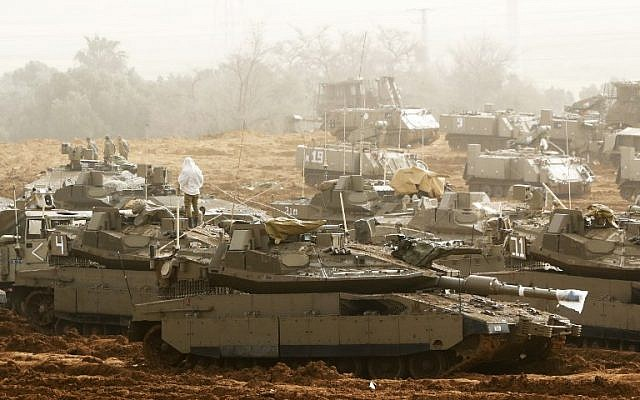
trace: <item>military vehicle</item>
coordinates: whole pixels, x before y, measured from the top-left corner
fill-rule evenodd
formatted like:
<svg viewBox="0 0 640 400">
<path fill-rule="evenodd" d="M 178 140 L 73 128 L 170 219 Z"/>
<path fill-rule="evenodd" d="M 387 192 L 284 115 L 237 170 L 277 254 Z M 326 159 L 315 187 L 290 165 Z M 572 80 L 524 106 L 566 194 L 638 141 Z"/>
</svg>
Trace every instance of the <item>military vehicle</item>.
<svg viewBox="0 0 640 400">
<path fill-rule="evenodd" d="M 620 166 L 620 148 L 624 146 L 632 148 L 637 153 L 640 149 L 640 128 L 628 127 L 624 129 L 609 133 L 605 136 L 604 143 L 602 150 L 602 159 L 611 163 L 616 166 Z"/>
<path fill-rule="evenodd" d="M 427 169 L 426 164 L 417 158 L 416 154 L 403 150 L 381 149 L 369 144 L 330 144 L 326 146 L 304 145 L 298 145 L 296 152 L 296 168 L 303 170 L 305 184 L 315 185 L 331 179 L 336 179 L 344 175 L 360 175 L 369 179 L 386 180 L 391 178 L 398 169 L 418 166 Z"/>
<path fill-rule="evenodd" d="M 0 288 L 11 292 L 18 271 L 38 269 L 47 266 L 47 259 L 49 251 L 48 240 L 51 233 L 58 228 L 83 225 L 92 216 L 90 211 L 73 212 L 54 208 L 51 194 L 45 191 L 32 191 L 30 198 L 17 200 L 15 208 L 13 204 L 7 205 L 0 210 Z"/>
<path fill-rule="evenodd" d="M 440 130 L 446 134 L 446 139 L 451 149 L 456 150 L 466 149 L 468 144 L 480 144 L 483 149 L 495 150 L 506 148 L 510 142 L 516 139 L 525 137 L 537 123 L 536 115 L 517 113 L 509 110 L 505 111 L 495 111 L 492 104 L 485 104 L 483 112 L 444 114 L 439 116 Z"/>
<path fill-rule="evenodd" d="M 512 257 L 522 261 L 517 269 L 488 273 L 510 283 L 530 285 L 576 286 L 590 291 L 581 314 L 565 311 L 561 313 L 583 325 L 583 337 L 581 341 L 584 345 L 614 348 L 640 350 L 640 322 L 637 318 L 640 308 L 639 286 L 640 268 L 640 250 L 637 239 L 640 235 L 640 222 L 635 215 L 629 214 L 616 217 L 610 209 L 601 205 L 593 205 L 585 211 L 561 209 L 553 211 L 549 222 L 545 225 L 530 239 L 515 232 L 509 240 L 509 246 Z M 532 305 L 545 309 L 547 305 L 531 300 Z"/>
<path fill-rule="evenodd" d="M 158 203 L 165 197 L 176 195 L 176 190 L 168 182 L 168 170 L 164 167 L 154 167 L 146 165 L 139 165 L 135 175 L 126 170 L 115 173 L 106 173 L 102 171 L 84 171 L 80 172 L 73 183 L 66 184 L 55 191 L 53 196 L 56 206 L 72 210 L 86 210 L 95 207 L 103 207 L 114 206 L 118 208 L 122 207 L 125 203 L 133 198 L 145 198 L 154 200 Z"/>
<path fill-rule="evenodd" d="M 466 149 L 469 144 L 480 144 L 483 150 L 494 150 L 510 148 L 515 144 L 523 144 L 532 145 L 543 137 L 555 147 L 566 151 L 568 146 L 569 153 L 593 157 L 598 155 L 602 148 L 603 140 L 598 118 L 569 114 L 563 117 L 554 116 L 551 110 L 541 110 L 540 115 L 521 113 L 515 113 L 511 111 L 494 111 L 492 104 L 486 104 L 483 112 L 479 113 L 455 114 L 444 114 L 440 116 L 441 130 L 446 133 L 446 137 L 451 149 L 458 150 Z"/>
<path fill-rule="evenodd" d="M 640 159 L 636 155 L 636 150 L 632 147 L 622 146 L 619 148 L 620 156 L 619 165 L 616 178 L 616 182 L 619 187 L 621 197 L 633 203 L 640 194 Z"/>
<path fill-rule="evenodd" d="M 470 192 L 482 191 L 493 197 L 502 197 L 506 195 L 510 187 L 516 184 L 525 184 L 541 187 L 545 185 L 559 196 L 567 196 L 570 189 L 572 196 L 580 196 L 589 193 L 595 176 L 587 164 L 579 158 L 548 151 L 544 152 L 530 148 L 490 151 L 481 152 L 481 145 L 471 144 L 468 148 L 467 160 L 463 176 L 469 187 Z"/>
<path fill-rule="evenodd" d="M 389 185 L 382 182 L 365 179 L 358 175 L 350 175 L 323 182 L 318 187 L 319 191 L 311 199 L 303 198 L 291 201 L 285 200 L 272 202 L 271 206 L 280 211 L 276 216 L 288 216 L 304 220 L 324 219 L 330 222 L 342 223 L 344 219 L 349 222 L 365 217 L 403 211 L 401 202 Z"/>
<path fill-rule="evenodd" d="M 323 120 L 323 127 L 341 140 L 352 143 L 365 141 L 372 142 L 380 146 L 404 147 L 410 144 L 429 144 L 437 139 L 439 126 L 437 121 L 427 110 L 420 108 L 404 107 L 398 88 L 393 77 L 384 76 L 374 80 L 365 80 L 361 78 L 347 80 L 341 82 L 321 83 L 319 87 L 317 111 L 318 116 Z"/>
<path fill-rule="evenodd" d="M 38 259 L 31 268 L 18 268 L 10 294 L 10 298 L 16 309 L 36 325 L 45 328 L 53 328 L 59 333 L 71 328 L 77 328 L 79 332 L 118 333 L 126 331 L 133 305 L 138 302 L 157 300 L 160 294 L 157 276 L 150 263 L 151 253 L 156 261 L 177 255 L 194 263 L 208 263 L 219 240 L 218 234 L 222 231 L 210 225 L 204 225 L 185 231 L 186 219 L 181 217 L 179 224 L 180 237 L 176 240 L 176 218 L 166 207 L 139 200 L 124 210 L 108 207 L 95 207 L 89 223 L 76 226 L 58 226 L 44 238 L 25 235 L 27 254 L 30 252 Z M 10 247 L 0 247 L 0 254 L 4 254 Z M 35 223 L 26 225 L 35 229 Z M 25 257 L 24 263 L 28 263 L 30 257 Z"/>
<path fill-rule="evenodd" d="M 232 292 L 200 294 L 136 305 L 130 332 L 131 340 L 143 340 L 145 357 L 149 363 L 178 364 L 187 355 L 207 357 L 231 366 L 279 360 L 292 362 L 323 358 L 339 368 L 375 378 L 411 376 L 418 378 L 441 375 L 479 364 L 544 357 L 553 346 L 560 343 L 569 335 L 579 335 L 580 328 L 555 314 L 541 313 L 521 304 L 499 304 L 485 298 L 463 294 L 511 293 L 554 300 L 577 300 L 574 292 L 507 286 L 490 278 L 469 277 L 461 280 L 453 269 L 417 268 L 374 251 L 374 247 L 348 244 L 343 233 L 330 229 L 312 232 L 322 221 L 313 222 L 309 228 L 298 221 L 276 220 L 261 224 L 233 224 L 229 243 L 219 247 L 210 264 L 188 274 L 193 283 L 204 279 L 202 286 L 230 288 Z M 175 283 L 183 281 L 181 263 L 161 261 L 159 265 L 166 279 Z M 442 289 L 459 291 L 454 294 Z"/>
<path fill-rule="evenodd" d="M 553 115 L 552 110 L 541 110 L 540 118 L 538 127 L 549 127 L 548 134 L 545 134 L 545 138 L 557 149 L 562 149 L 565 153 L 577 155 L 584 158 L 593 159 L 600 158 L 604 143 L 604 136 L 602 127 L 598 117 L 569 114 L 562 117 Z"/>
<path fill-rule="evenodd" d="M 350 222 L 367 217 L 388 215 L 393 216 L 413 214 L 415 202 L 408 196 L 416 194 L 435 199 L 441 196 L 445 188 L 444 178 L 440 178 L 437 174 L 417 168 L 413 170 L 398 170 L 420 176 L 421 180 L 418 190 L 413 182 L 409 180 L 410 191 L 397 191 L 404 188 L 399 186 L 405 174 L 400 177 L 395 174 L 390 183 L 366 179 L 358 175 L 341 176 L 337 179 L 325 181 L 318 186 L 319 191 L 311 199 L 303 198 L 291 201 L 287 200 L 272 202 L 271 206 L 280 211 L 276 216 L 288 216 L 303 220 L 322 219 L 337 223 Z"/>
<path fill-rule="evenodd" d="M 608 127 L 622 128 L 627 127 L 640 127 L 640 82 L 628 81 L 612 82 L 614 89 L 613 101 L 607 110 L 606 123 Z"/>
<path fill-rule="evenodd" d="M 25 185 L 24 190 L 27 195 L 34 189 L 39 191 L 44 190 L 55 191 L 67 185 L 73 184 L 83 171 L 101 171 L 106 175 L 116 174 L 122 171 L 127 171 L 135 173 L 137 166 L 120 156 L 116 155 L 112 158 L 112 163 L 107 164 L 97 159 L 97 155 L 93 149 L 79 145 L 75 145 L 68 143 L 62 143 L 61 148 L 61 153 L 67 155 L 69 159 L 69 163 L 61 166 L 49 168 L 44 175 L 33 181 Z"/>
</svg>

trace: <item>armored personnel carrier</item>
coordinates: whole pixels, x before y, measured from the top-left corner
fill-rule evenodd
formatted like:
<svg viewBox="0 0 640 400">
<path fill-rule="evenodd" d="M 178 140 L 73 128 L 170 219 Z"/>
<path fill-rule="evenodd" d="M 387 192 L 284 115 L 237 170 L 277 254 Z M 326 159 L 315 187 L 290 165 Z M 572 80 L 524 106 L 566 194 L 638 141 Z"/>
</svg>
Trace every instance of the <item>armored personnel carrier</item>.
<svg viewBox="0 0 640 400">
<path fill-rule="evenodd" d="M 293 220 L 276 220 L 261 224 L 236 224 L 232 226 L 230 242 L 219 248 L 209 265 L 191 273 L 193 280 L 204 280 L 209 287 L 226 287 L 232 290 L 224 294 L 202 294 L 136 305 L 130 333 L 131 339 L 144 341 L 145 358 L 151 363 L 178 364 L 186 355 L 203 356 L 231 366 L 279 360 L 294 362 L 321 358 L 340 368 L 376 378 L 411 376 L 416 377 L 437 376 L 478 364 L 544 356 L 551 347 L 570 335 L 578 335 L 580 328 L 557 316 L 533 310 L 524 305 L 496 303 L 487 299 L 462 293 L 514 293 L 549 299 L 574 299 L 574 293 L 543 289 L 508 287 L 493 279 L 473 277 L 459 279 L 454 270 L 418 268 L 375 251 L 370 247 L 347 244 L 343 233 L 331 230 L 309 231 L 322 221 L 307 227 Z M 180 262 L 161 263 L 169 287 L 184 279 Z M 444 287 L 462 292 L 458 294 L 443 292 Z"/>
<path fill-rule="evenodd" d="M 441 114 L 439 119 L 440 130 L 446 134 L 446 139 L 451 149 L 456 150 L 465 150 L 469 144 L 480 144 L 482 149 L 494 150 L 506 148 L 511 141 L 526 136 L 537 123 L 537 117 L 532 114 L 522 114 L 511 111 L 495 111 L 492 104 L 485 104 L 483 112 L 470 113 Z"/>
<path fill-rule="evenodd" d="M 511 147 L 513 143 L 536 143 L 542 136 L 557 148 L 566 150 L 567 144 L 569 153 L 585 156 L 598 156 L 602 149 L 603 139 L 599 118 L 572 114 L 561 117 L 553 115 L 552 110 L 541 110 L 540 115 L 521 113 L 516 113 L 512 111 L 494 111 L 492 104 L 487 104 L 482 113 L 444 114 L 440 116 L 441 131 L 445 132 L 447 140 L 451 149 L 458 150 L 466 149 L 469 144 L 480 144 L 483 150 L 492 150 L 505 149 Z"/>
<path fill-rule="evenodd" d="M 437 140 L 439 123 L 426 109 L 405 107 L 402 102 L 399 90 L 393 77 L 384 76 L 375 80 L 352 79 L 341 82 L 321 83 L 319 88 L 317 112 L 319 117 L 324 120 L 323 127 L 341 140 L 352 143 L 366 141 L 374 143 L 381 147 L 389 146 L 401 148 L 413 143 L 425 145 Z"/>
<path fill-rule="evenodd" d="M 619 148 L 620 154 L 619 166 L 616 178 L 616 182 L 619 187 L 621 197 L 633 203 L 640 194 L 640 159 L 636 155 L 636 150 L 632 147 L 623 146 Z"/>
<path fill-rule="evenodd" d="M 470 191 L 482 191 L 493 197 L 502 197 L 506 195 L 510 187 L 516 184 L 525 184 L 540 187 L 544 184 L 559 196 L 566 196 L 570 190 L 572 196 L 579 196 L 589 193 L 595 176 L 587 164 L 582 162 L 580 158 L 559 154 L 555 152 L 542 152 L 536 149 L 528 148 L 481 152 L 481 145 L 471 144 L 468 148 L 468 154 L 463 177 L 467 183 Z"/>
<path fill-rule="evenodd" d="M 640 127 L 640 82 L 627 81 L 612 82 L 614 89 L 613 101 L 607 110 L 606 119 L 607 126 L 620 128 L 629 127 Z"/>
<path fill-rule="evenodd" d="M 331 179 L 336 179 L 344 175 L 361 175 L 368 179 L 386 180 L 391 178 L 398 169 L 418 166 L 427 169 L 426 165 L 413 153 L 403 150 L 381 149 L 369 144 L 331 144 L 326 146 L 314 146 L 298 145 L 296 152 L 296 168 L 303 171 L 305 183 L 315 185 Z"/>
</svg>

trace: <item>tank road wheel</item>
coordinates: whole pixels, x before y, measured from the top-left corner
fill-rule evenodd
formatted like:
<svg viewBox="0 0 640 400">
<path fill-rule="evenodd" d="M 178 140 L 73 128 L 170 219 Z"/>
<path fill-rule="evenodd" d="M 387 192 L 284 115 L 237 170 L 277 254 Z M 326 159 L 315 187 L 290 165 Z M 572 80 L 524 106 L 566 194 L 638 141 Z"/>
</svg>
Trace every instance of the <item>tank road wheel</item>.
<svg viewBox="0 0 640 400">
<path fill-rule="evenodd" d="M 74 322 L 62 319 L 57 319 L 54 326 L 54 332 L 58 335 L 66 335 L 75 332 L 76 335 L 82 333 L 82 329 L 81 325 Z"/>
<path fill-rule="evenodd" d="M 358 358 L 354 357 L 341 357 L 328 360 L 328 363 L 334 366 L 339 373 L 352 373 L 357 376 L 361 376 L 365 375 L 364 366 L 362 360 Z"/>
<path fill-rule="evenodd" d="M 437 352 L 426 352 L 428 353 L 417 354 L 410 357 L 408 361 L 408 370 L 411 377 L 415 379 L 434 378 L 442 375 L 445 369 L 445 361 L 442 355 Z"/>
<path fill-rule="evenodd" d="M 367 361 L 367 370 L 371 379 L 387 379 L 400 378 L 404 376 L 404 360 L 400 357 L 370 357 Z"/>
<path fill-rule="evenodd" d="M 41 327 L 46 327 L 51 325 L 55 321 L 53 299 L 50 293 L 43 291 L 33 291 L 25 298 L 24 303 L 25 314 L 29 321 L 35 325 Z"/>
<path fill-rule="evenodd" d="M 154 325 L 145 335 L 143 341 L 143 351 L 145 359 L 151 366 L 176 366 L 184 359 L 184 355 L 163 340 L 161 336 L 161 325 Z"/>
</svg>

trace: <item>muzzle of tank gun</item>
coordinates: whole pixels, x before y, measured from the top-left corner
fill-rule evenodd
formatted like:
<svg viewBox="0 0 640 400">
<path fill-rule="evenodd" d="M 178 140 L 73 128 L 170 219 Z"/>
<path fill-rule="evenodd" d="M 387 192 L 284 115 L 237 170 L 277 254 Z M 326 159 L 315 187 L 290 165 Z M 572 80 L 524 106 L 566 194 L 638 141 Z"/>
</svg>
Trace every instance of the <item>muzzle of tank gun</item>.
<svg viewBox="0 0 640 400">
<path fill-rule="evenodd" d="M 557 301 L 561 305 L 581 313 L 588 292 L 574 289 L 561 290 L 557 289 L 549 289 L 507 284 L 500 281 L 497 278 L 486 276 L 471 275 L 465 278 L 461 278 L 444 276 L 440 276 L 436 286 L 443 288 L 455 290 L 466 293 L 481 295 L 485 296 L 492 295 L 502 295 L 518 297 L 527 297 L 544 299 Z"/>
</svg>

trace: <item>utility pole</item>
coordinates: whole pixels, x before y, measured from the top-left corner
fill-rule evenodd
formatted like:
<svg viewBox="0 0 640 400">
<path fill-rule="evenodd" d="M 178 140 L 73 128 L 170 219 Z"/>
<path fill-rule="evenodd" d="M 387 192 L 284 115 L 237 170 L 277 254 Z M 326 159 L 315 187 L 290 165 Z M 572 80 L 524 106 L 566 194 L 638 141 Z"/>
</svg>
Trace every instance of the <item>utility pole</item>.
<svg viewBox="0 0 640 400">
<path fill-rule="evenodd" d="M 516 70 L 519 70 L 519 21 L 518 17 L 519 11 L 519 7 L 518 0 L 506 0 L 506 13 L 507 19 L 506 23 L 507 27 L 508 42 L 510 42 L 512 49 L 514 60 L 514 66 Z"/>
<path fill-rule="evenodd" d="M 411 9 L 407 11 L 420 12 L 420 38 L 421 44 L 420 61 L 425 68 L 429 65 L 430 58 L 429 49 L 428 26 L 428 19 L 429 13 L 433 10 L 429 8 L 420 8 L 416 9 Z"/>
</svg>

